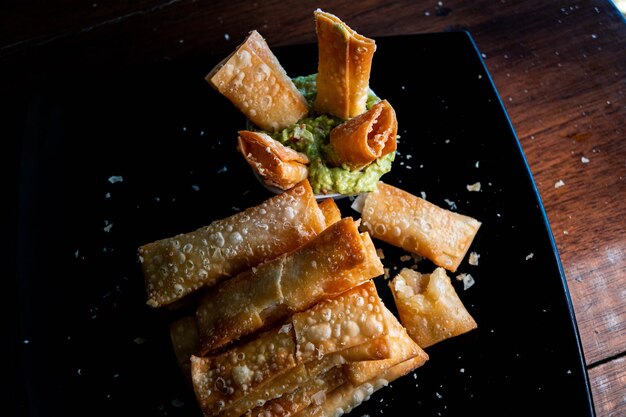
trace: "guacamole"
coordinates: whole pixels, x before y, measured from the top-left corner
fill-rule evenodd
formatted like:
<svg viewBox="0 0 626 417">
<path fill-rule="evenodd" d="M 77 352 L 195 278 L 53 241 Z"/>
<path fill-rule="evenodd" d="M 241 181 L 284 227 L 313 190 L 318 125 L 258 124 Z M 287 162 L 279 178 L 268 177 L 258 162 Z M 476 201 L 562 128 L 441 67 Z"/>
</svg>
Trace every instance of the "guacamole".
<svg viewBox="0 0 626 417">
<path fill-rule="evenodd" d="M 294 149 L 307 155 L 310 161 L 309 170 L 309 181 L 313 190 L 317 194 L 339 193 L 348 195 L 375 190 L 378 181 L 382 175 L 390 171 L 395 155 L 395 151 L 375 161 L 363 169 L 352 171 L 346 167 L 340 166 L 334 166 L 329 162 L 334 160 L 334 153 L 329 141 L 330 131 L 344 121 L 331 115 L 315 115 L 312 110 L 316 95 L 316 74 L 311 75 L 298 77 L 293 79 L 295 85 L 304 96 L 311 110 L 308 116 L 302 119 L 296 124 L 274 133 L 269 133 L 274 139 Z M 370 89 L 366 105 L 368 110 L 380 100 Z"/>
</svg>

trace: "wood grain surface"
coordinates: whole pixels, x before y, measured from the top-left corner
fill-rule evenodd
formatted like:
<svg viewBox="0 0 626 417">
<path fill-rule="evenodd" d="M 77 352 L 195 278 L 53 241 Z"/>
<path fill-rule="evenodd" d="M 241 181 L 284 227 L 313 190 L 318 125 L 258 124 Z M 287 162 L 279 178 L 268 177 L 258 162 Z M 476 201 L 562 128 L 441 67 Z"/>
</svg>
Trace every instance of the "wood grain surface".
<svg viewBox="0 0 626 417">
<path fill-rule="evenodd" d="M 0 93 L 44 82 L 59 73 L 88 70 L 98 67 L 121 69 L 128 65 L 230 52 L 249 30 L 258 29 L 272 46 L 313 42 L 312 11 L 316 6 L 340 16 L 360 33 L 376 36 L 468 29 L 480 49 L 517 132 L 545 206 L 563 264 L 575 310 L 599 417 L 626 415 L 626 222 L 626 23 L 611 2 L 595 0 L 565 1 L 460 1 L 321 1 L 317 3 L 284 0 L 252 1 L 139 0 L 134 2 L 57 0 L 52 2 L 11 0 L 0 7 Z"/>
</svg>

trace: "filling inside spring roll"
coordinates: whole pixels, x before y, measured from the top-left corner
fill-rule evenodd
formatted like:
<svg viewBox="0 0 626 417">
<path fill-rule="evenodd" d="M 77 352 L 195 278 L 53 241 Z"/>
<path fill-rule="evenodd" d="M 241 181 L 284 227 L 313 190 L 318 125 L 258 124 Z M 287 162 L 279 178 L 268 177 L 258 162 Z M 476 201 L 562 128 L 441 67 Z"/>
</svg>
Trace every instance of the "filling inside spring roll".
<svg viewBox="0 0 626 417">
<path fill-rule="evenodd" d="M 238 139 L 238 150 L 241 152 L 248 163 L 261 178 L 269 185 L 277 187 L 283 190 L 287 190 L 308 177 L 308 166 L 309 160 L 306 155 L 284 145 L 273 139 L 268 135 L 260 132 L 244 131 L 240 131 Z"/>
<path fill-rule="evenodd" d="M 294 312 L 306 309 L 323 299 L 331 297 L 383 273 L 382 266 L 368 233 L 359 234 L 357 224 L 350 218 L 345 218 L 329 227 L 308 243 L 293 251 L 242 273 L 218 286 L 215 290 L 208 293 L 198 308 L 197 312 L 201 341 L 201 353 L 205 354 L 245 335 L 270 325 Z"/>
<path fill-rule="evenodd" d="M 413 253 L 426 257 L 437 265 L 455 272 L 468 250 L 481 224 L 476 219 L 441 208 L 427 201 L 400 189 L 384 183 L 379 182 L 376 190 L 366 195 L 363 202 L 362 213 L 363 224 L 372 236 Z"/>
<path fill-rule="evenodd" d="M 330 134 L 330 142 L 335 154 L 334 163 L 338 166 L 346 166 L 353 170 L 360 169 L 370 164 L 377 159 L 386 155 L 396 150 L 397 122 L 395 111 L 387 101 L 383 100 L 375 105 L 368 111 L 343 123 L 332 130 Z"/>
<path fill-rule="evenodd" d="M 463 304 L 443 268 L 438 268 L 431 274 L 423 274 L 405 267 L 389 284 L 402 322 L 411 338 L 421 346 L 425 348 L 441 341 L 468 332 L 478 326 Z"/>
<path fill-rule="evenodd" d="M 295 86 L 261 35 L 256 31 L 252 31 L 243 43 L 229 56 L 221 62 L 206 76 L 206 80 L 222 94 L 228 98 L 251 121 L 257 126 L 264 130 L 271 131 L 277 131 L 295 123 L 308 113 L 308 106 L 305 99 Z"/>
<path fill-rule="evenodd" d="M 376 47 L 375 41 L 360 35 L 335 16 L 317 9 L 315 15 L 316 28 L 318 40 L 319 56 L 317 82 L 317 95 L 314 106 L 317 113 L 329 113 L 344 120 L 358 115 L 366 111 L 366 104 L 372 60 Z"/>
<path fill-rule="evenodd" d="M 248 268 L 297 248 L 315 236 L 325 228 L 325 219 L 317 204 L 308 181 L 304 181 L 293 188 L 262 203 L 224 219 L 215 221 L 209 225 L 193 232 L 154 242 L 138 248 L 147 291 L 149 305 L 154 307 L 166 305 L 178 300 L 202 287 L 210 287 L 227 277 L 234 275 Z"/>
<path fill-rule="evenodd" d="M 294 314 L 286 324 L 268 331 L 246 343 L 234 347 L 219 355 L 203 358 L 192 356 L 192 378 L 197 398 L 205 415 L 217 415 L 232 407 L 247 409 L 255 402 L 270 400 L 296 388 L 298 382 L 316 376 L 311 374 L 315 369 L 326 373 L 326 368 L 301 368 L 297 366 L 322 360 L 324 356 L 338 353 L 373 341 L 385 335 L 387 328 L 380 300 L 373 282 L 368 282 L 351 289 L 333 299 L 324 301 L 301 313 Z M 358 360 L 379 359 L 378 355 L 371 357 L 359 357 Z M 249 398 L 254 399 L 253 403 L 246 402 Z M 369 348 L 360 352 L 370 352 Z"/>
</svg>

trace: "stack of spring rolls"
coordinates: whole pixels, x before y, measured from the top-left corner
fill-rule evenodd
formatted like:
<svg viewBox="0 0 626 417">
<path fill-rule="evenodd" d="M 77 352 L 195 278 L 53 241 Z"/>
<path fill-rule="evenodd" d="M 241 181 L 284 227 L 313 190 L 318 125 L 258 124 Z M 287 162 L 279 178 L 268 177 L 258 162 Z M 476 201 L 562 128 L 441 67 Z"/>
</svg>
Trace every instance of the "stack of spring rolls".
<svg viewBox="0 0 626 417">
<path fill-rule="evenodd" d="M 171 337 L 179 364 L 191 381 L 199 404 L 205 416 L 336 416 L 350 411 L 377 390 L 425 363 L 428 357 L 422 348 L 472 329 L 476 324 L 460 301 L 443 268 L 437 268 L 430 276 L 404 269 L 390 284 L 402 323 L 388 310 L 379 297 L 373 279 L 383 274 L 383 266 L 370 236 L 376 236 L 406 248 L 409 242 L 434 259 L 439 259 L 437 246 L 447 255 L 440 261 L 451 269 L 448 256 L 463 257 L 480 223 L 473 219 L 442 209 L 387 184 L 379 183 L 378 190 L 363 196 L 362 219 L 364 232 L 359 231 L 359 221 L 343 217 L 333 199 L 318 202 L 306 180 L 291 189 L 255 206 L 195 231 L 145 245 L 139 249 L 150 306 L 191 307 L 196 313 L 177 320 L 171 325 Z M 426 230 L 419 230 L 419 222 L 429 225 Z M 423 212 L 417 212 L 417 200 Z"/>
<path fill-rule="evenodd" d="M 477 327 L 457 295 L 445 271 L 456 271 L 481 224 L 474 219 L 443 209 L 381 181 L 376 190 L 357 199 L 363 219 L 343 218 L 333 199 L 318 203 L 307 179 L 307 156 L 287 147 L 261 132 L 241 131 L 237 142 L 240 150 L 265 181 L 286 191 L 250 208 L 192 232 L 153 242 L 139 248 L 149 306 L 192 312 L 171 323 L 170 331 L 177 361 L 191 382 L 204 416 L 338 416 L 350 411 L 374 392 L 425 363 L 429 356 L 421 349 Z M 318 10 L 315 14 L 320 51 L 315 110 L 346 120 L 329 133 L 336 165 L 358 170 L 396 149 L 397 125 L 393 108 L 384 100 L 365 111 L 374 41 L 356 33 L 335 16 Z M 256 31 L 206 77 L 208 81 L 245 113 L 249 120 L 266 131 L 275 131 L 300 120 L 308 111 L 308 105 Z M 372 236 L 432 260 L 438 267 L 431 275 L 405 269 L 389 283 L 402 324 L 380 300 L 373 279 L 384 273 Z"/>
</svg>

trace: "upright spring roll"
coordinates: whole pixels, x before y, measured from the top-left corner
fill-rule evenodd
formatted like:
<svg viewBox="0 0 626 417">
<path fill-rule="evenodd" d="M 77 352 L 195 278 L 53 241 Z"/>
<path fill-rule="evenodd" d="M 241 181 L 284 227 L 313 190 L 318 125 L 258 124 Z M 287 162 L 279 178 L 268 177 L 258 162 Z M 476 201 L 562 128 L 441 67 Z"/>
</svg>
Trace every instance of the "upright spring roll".
<svg viewBox="0 0 626 417">
<path fill-rule="evenodd" d="M 285 190 L 308 178 L 308 166 L 309 160 L 306 155 L 286 146 L 275 140 L 265 133 L 248 131 L 239 131 L 238 144 L 238 150 L 241 152 L 248 163 L 261 178 L 269 185 Z"/>
<path fill-rule="evenodd" d="M 349 27 L 337 17 L 317 9 L 315 13 L 316 30 L 318 39 L 319 55 L 317 83 L 317 95 L 314 107 L 318 113 L 329 113 L 343 119 L 347 119 L 365 113 L 372 59 L 376 48 L 375 41 L 359 34 Z"/>
<path fill-rule="evenodd" d="M 138 249 L 148 297 L 147 304 L 154 307 L 167 305 L 202 287 L 211 287 L 226 277 L 234 275 L 261 262 L 274 258 L 298 247 L 315 236 L 325 228 L 325 219 L 317 204 L 308 181 L 304 181 L 293 188 L 262 203 L 224 219 L 215 221 L 209 225 L 193 232 L 158 241 L 143 246 Z"/>
<path fill-rule="evenodd" d="M 207 417 L 223 413 L 230 408 L 250 404 L 246 400 L 266 401 L 281 395 L 287 390 L 293 391 L 297 382 L 314 376 L 309 372 L 320 367 L 299 367 L 322 359 L 324 355 L 334 354 L 366 344 L 383 336 L 387 330 L 380 300 L 374 284 L 370 281 L 349 290 L 333 299 L 324 301 L 303 312 L 294 314 L 286 324 L 270 330 L 243 344 L 234 347 L 218 355 L 204 358 L 192 356 L 191 361 L 194 389 L 202 410 Z M 375 356 L 358 358 L 362 360 L 380 358 Z"/>
<path fill-rule="evenodd" d="M 272 131 L 280 130 L 296 122 L 308 113 L 308 106 L 305 99 L 295 86 L 261 35 L 256 31 L 252 31 L 243 43 L 230 55 L 221 62 L 206 76 L 206 80 L 216 89 L 225 96 L 251 121 L 263 130 Z"/>
<path fill-rule="evenodd" d="M 476 322 L 463 305 L 443 268 L 438 268 L 431 274 L 423 274 L 405 267 L 389 284 L 402 322 L 411 338 L 421 346 L 425 348 L 441 341 L 467 332 L 477 327 Z"/>
<path fill-rule="evenodd" d="M 387 101 L 383 100 L 375 105 L 368 111 L 347 121 L 330 131 L 330 142 L 336 156 L 333 164 L 340 166 L 347 166 L 354 170 L 360 169 L 370 164 L 377 159 L 386 155 L 396 150 L 397 122 L 395 112 Z"/>
<path fill-rule="evenodd" d="M 443 267 L 452 272 L 456 271 L 470 246 L 481 224 L 476 219 L 444 209 L 400 189 L 379 181 L 376 191 L 367 194 L 364 198 L 362 213 L 363 224 L 373 237 L 377 238 L 416 254 L 426 257 L 439 266 Z"/>
<path fill-rule="evenodd" d="M 205 354 L 245 335 L 270 325 L 294 312 L 305 310 L 321 300 L 331 297 L 383 273 L 382 264 L 377 256 L 372 242 L 367 233 L 359 234 L 356 223 L 350 218 L 345 218 L 329 227 L 312 240 L 294 251 L 246 271 L 223 283 L 204 297 L 197 311 L 201 342 L 201 353 Z"/>
</svg>

